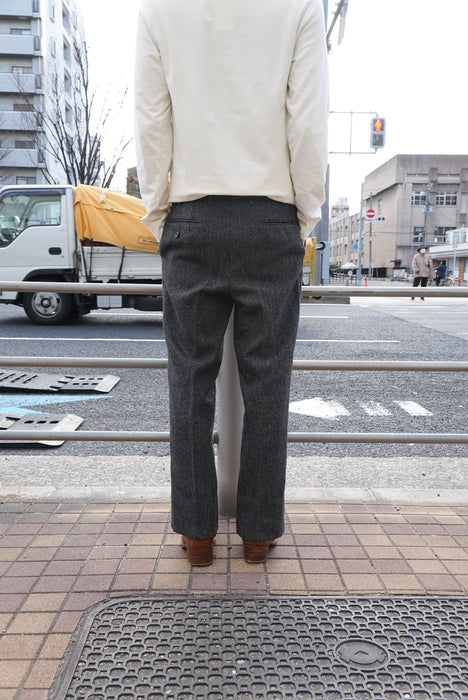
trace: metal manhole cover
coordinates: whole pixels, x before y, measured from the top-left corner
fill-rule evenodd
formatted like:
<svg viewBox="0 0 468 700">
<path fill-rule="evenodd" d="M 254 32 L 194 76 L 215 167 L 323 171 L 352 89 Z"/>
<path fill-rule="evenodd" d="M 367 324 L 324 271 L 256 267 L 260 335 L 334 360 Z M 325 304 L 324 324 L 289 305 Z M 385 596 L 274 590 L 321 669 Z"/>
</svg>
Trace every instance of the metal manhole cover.
<svg viewBox="0 0 468 700">
<path fill-rule="evenodd" d="M 71 644 L 49 695 L 50 700 L 121 700 L 133 698 L 192 700 L 398 700 L 468 700 L 468 598 L 378 597 L 186 597 L 168 596 L 116 599 L 100 605 L 88 612 Z"/>
</svg>

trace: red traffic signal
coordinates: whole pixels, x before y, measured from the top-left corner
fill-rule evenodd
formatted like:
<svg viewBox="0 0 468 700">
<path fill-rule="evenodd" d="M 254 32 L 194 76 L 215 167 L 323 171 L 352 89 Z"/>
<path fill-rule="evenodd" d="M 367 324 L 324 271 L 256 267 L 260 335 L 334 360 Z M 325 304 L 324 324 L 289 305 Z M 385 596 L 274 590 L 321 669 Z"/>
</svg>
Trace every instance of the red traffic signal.
<svg viewBox="0 0 468 700">
<path fill-rule="evenodd" d="M 376 117 L 371 120 L 370 144 L 372 148 L 376 149 L 384 147 L 385 143 L 385 131 L 386 129 L 385 118 Z"/>
</svg>

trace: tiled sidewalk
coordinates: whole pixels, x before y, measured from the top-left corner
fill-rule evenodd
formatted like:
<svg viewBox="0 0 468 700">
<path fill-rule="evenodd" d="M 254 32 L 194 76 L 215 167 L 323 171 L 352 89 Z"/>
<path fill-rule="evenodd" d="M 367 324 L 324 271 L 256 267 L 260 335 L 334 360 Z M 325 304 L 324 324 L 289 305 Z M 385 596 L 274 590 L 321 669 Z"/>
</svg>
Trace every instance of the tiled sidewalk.
<svg viewBox="0 0 468 700">
<path fill-rule="evenodd" d="M 235 533 L 235 521 L 221 520 L 215 548 L 216 559 L 212 567 L 190 569 L 179 545 L 180 537 L 172 532 L 169 522 L 169 503 L 160 501 L 131 502 L 33 501 L 3 499 L 0 508 L 0 700 L 45 700 L 65 649 L 85 609 L 110 597 L 155 593 L 203 594 L 312 595 L 369 594 L 464 595 L 468 593 L 468 505 L 331 502 L 289 502 L 287 506 L 287 531 L 265 565 L 247 565 L 243 560 L 240 540 Z"/>
</svg>

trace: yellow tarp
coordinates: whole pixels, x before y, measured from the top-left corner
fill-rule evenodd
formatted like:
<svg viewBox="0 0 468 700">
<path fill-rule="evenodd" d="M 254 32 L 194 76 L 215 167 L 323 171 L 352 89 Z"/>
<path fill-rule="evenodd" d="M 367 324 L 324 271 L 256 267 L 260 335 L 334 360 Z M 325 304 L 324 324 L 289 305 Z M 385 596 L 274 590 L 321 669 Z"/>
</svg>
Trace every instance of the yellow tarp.
<svg viewBox="0 0 468 700">
<path fill-rule="evenodd" d="M 313 238 L 310 237 L 306 239 L 305 246 L 305 252 L 303 264 L 305 266 L 310 266 L 312 262 L 312 254 L 314 251 L 314 247 L 315 242 Z"/>
<path fill-rule="evenodd" d="M 141 199 L 129 195 L 88 185 L 78 185 L 75 190 L 75 199 L 74 203 L 76 232 L 81 240 L 92 239 L 95 244 L 101 242 L 129 249 L 150 252 L 158 252 L 158 243 L 147 226 L 140 220 L 147 213 Z"/>
</svg>

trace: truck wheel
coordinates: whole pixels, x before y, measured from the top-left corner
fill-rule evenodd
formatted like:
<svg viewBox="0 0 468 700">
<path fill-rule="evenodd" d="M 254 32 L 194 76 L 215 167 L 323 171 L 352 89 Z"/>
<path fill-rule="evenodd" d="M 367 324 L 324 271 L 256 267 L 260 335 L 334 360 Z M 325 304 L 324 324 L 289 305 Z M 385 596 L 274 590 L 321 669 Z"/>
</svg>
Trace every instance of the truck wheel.
<svg viewBox="0 0 468 700">
<path fill-rule="evenodd" d="M 32 293 L 25 293 L 23 299 L 24 310 L 31 321 L 41 325 L 59 325 L 64 323 L 72 316 L 76 313 L 76 306 L 73 297 L 69 294 L 43 291 Z"/>
</svg>

